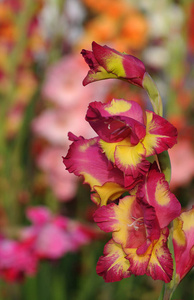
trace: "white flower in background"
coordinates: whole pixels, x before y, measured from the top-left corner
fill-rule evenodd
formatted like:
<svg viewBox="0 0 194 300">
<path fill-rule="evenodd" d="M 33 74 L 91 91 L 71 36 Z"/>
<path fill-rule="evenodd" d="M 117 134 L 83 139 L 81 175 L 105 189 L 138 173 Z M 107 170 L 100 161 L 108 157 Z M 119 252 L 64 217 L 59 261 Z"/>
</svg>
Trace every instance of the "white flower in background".
<svg viewBox="0 0 194 300">
<path fill-rule="evenodd" d="M 64 36 L 67 28 L 67 22 L 56 0 L 47 0 L 44 5 L 41 12 L 39 17 L 40 25 L 42 29 L 43 35 L 47 38 L 51 39 L 55 36 L 61 35 Z"/>
</svg>

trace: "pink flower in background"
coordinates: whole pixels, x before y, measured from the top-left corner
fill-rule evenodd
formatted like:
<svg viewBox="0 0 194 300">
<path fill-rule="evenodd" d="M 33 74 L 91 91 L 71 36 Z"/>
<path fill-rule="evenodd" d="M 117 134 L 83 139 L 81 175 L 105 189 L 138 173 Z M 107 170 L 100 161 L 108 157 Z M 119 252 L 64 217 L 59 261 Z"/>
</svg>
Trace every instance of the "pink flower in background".
<svg viewBox="0 0 194 300">
<path fill-rule="evenodd" d="M 32 121 L 32 128 L 35 133 L 39 136 L 47 140 L 51 144 L 53 145 L 68 146 L 69 144 L 67 137 L 68 132 L 73 128 L 78 135 L 82 135 L 85 134 L 89 136 L 92 135 L 92 131 L 88 126 L 87 122 L 84 120 L 85 112 L 85 108 L 80 106 L 71 110 L 65 110 L 58 108 L 48 109 L 44 110 L 41 114 Z"/>
<path fill-rule="evenodd" d="M 32 207 L 28 208 L 26 213 L 27 217 L 33 224 L 25 227 L 20 230 L 19 239 L 16 240 L 0 237 L 0 277 L 8 281 L 16 281 L 24 279 L 24 275 L 31 276 L 36 273 L 38 265 L 40 259 L 58 259 L 68 252 L 72 252 L 79 250 L 81 246 L 87 244 L 99 236 L 98 231 L 92 227 L 79 223 L 81 222 L 74 221 L 66 217 L 59 215 L 54 216 L 48 208 L 43 206 L 36 207 Z"/>
<path fill-rule="evenodd" d="M 1 238 L 0 241 L 0 277 L 3 277 L 5 280 L 10 281 L 14 281 L 21 280 L 23 279 L 25 275 L 34 275 L 37 269 L 38 259 L 35 253 L 33 252 L 32 247 L 32 240 L 24 241 L 21 242 L 5 238 Z"/>
<path fill-rule="evenodd" d="M 80 222 L 74 221 L 66 217 L 58 215 L 54 216 L 47 207 L 40 206 L 28 208 L 26 213 L 28 218 L 32 223 L 32 225 L 25 228 L 21 232 L 21 236 L 23 241 L 33 240 L 33 250 L 37 257 L 44 259 L 57 259 L 61 257 L 68 252 L 76 251 L 83 245 L 87 244 L 93 239 L 97 237 L 96 229 L 83 225 Z"/>
<path fill-rule="evenodd" d="M 91 99 L 97 100 L 104 97 L 112 84 L 112 83 L 103 82 L 105 84 L 100 84 L 94 88 L 94 87 L 83 88 L 82 84 L 82 80 L 85 75 L 87 71 L 87 66 L 80 55 L 70 54 L 53 65 L 48 68 L 46 78 L 43 86 L 42 93 L 43 97 L 48 100 L 52 102 L 56 105 L 62 108 L 68 109 L 76 109 L 80 104 L 82 107 L 86 104 L 85 109 L 86 110 L 87 105 Z"/>
<path fill-rule="evenodd" d="M 62 161 L 62 156 L 65 150 L 61 147 L 55 147 L 49 146 L 51 147 L 48 147 L 38 156 L 37 160 L 37 164 L 44 172 L 48 182 L 49 186 L 52 188 L 53 192 L 60 201 L 68 201 L 72 199 L 75 195 L 76 193 L 77 183 L 78 181 L 76 176 L 65 171 Z"/>
<path fill-rule="evenodd" d="M 185 139 L 180 139 L 177 144 L 174 148 L 169 150 L 170 160 L 171 158 L 172 171 L 170 187 L 173 189 L 180 186 L 187 185 L 194 176 L 194 150 L 190 141 Z"/>
<path fill-rule="evenodd" d="M 37 210 L 37 208 L 32 208 L 27 210 L 26 214 L 28 219 L 35 225 L 40 226 L 44 224 L 46 222 L 52 218 L 52 216 L 51 211 L 43 206 L 39 206 Z"/>
<path fill-rule="evenodd" d="M 108 92 L 113 83 L 105 82 L 97 87 L 90 86 L 86 88 L 83 87 L 81 81 L 87 69 L 87 67 L 81 57 L 77 55 L 71 54 L 62 59 L 47 70 L 47 76 L 42 90 L 42 94 L 45 99 L 52 101 L 55 105 L 55 107 L 44 111 L 36 118 L 32 121 L 32 128 L 35 133 L 49 141 L 52 144 L 65 145 L 66 143 L 69 145 L 67 138 L 66 139 L 68 131 L 74 129 L 75 134 L 80 135 L 86 135 L 86 137 L 90 137 L 92 135 L 92 131 L 88 127 L 85 120 L 85 112 L 91 99 L 98 100 L 102 98 L 106 98 Z"/>
</svg>

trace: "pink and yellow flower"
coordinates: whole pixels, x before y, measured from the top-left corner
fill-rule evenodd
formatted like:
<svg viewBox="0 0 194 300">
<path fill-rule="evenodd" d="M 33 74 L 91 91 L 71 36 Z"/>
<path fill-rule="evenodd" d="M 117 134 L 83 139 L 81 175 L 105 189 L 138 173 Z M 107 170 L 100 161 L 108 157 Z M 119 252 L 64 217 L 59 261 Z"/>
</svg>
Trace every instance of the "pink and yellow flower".
<svg viewBox="0 0 194 300">
<path fill-rule="evenodd" d="M 162 117 L 163 111 L 162 101 L 158 90 L 155 83 L 151 77 L 146 71 L 145 67 L 142 61 L 135 57 L 134 56 L 119 52 L 107 46 L 102 46 L 93 41 L 92 46 L 92 52 L 84 49 L 81 52 L 87 64 L 89 65 L 90 69 L 86 77 L 84 78 L 83 83 L 84 86 L 92 82 L 101 80 L 106 79 L 120 79 L 137 86 L 144 88 L 148 95 L 152 104 L 155 113 Z"/>
<path fill-rule="evenodd" d="M 167 283 L 172 280 L 173 272 L 173 260 L 167 243 L 169 234 L 168 224 L 179 216 L 181 211 L 181 205 L 174 195 L 170 192 L 168 183 L 165 179 L 163 168 L 160 164 L 161 157 L 158 157 L 158 166 L 156 156 L 173 147 L 177 140 L 177 131 L 175 127 L 162 117 L 162 105 L 158 90 L 147 72 L 143 63 L 133 56 L 120 53 L 106 46 L 101 46 L 93 42 L 92 46 L 93 51 L 82 50 L 82 54 L 91 69 L 83 82 L 84 85 L 94 81 L 111 78 L 118 78 L 144 88 L 147 92 L 153 106 L 154 112 L 148 110 L 144 112 L 138 103 L 121 99 L 114 99 L 108 103 L 94 102 L 90 103 L 86 115 L 86 119 L 98 136 L 87 140 L 82 137 L 77 137 L 70 132 L 69 139 L 73 141 L 67 155 L 63 160 L 68 171 L 84 178 L 84 182 L 89 184 L 93 193 L 91 198 L 99 206 L 94 214 L 94 220 L 102 231 L 112 232 L 112 239 L 105 245 L 104 252 L 97 264 L 97 272 L 107 282 L 114 282 L 133 275 L 147 275 L 155 279 L 162 280 Z"/>
<path fill-rule="evenodd" d="M 104 256 L 100 258 L 97 267 L 97 273 L 102 276 L 107 282 L 109 277 L 113 281 L 120 280 L 126 276 L 126 270 L 129 277 L 131 273 L 135 275 L 142 275 L 146 274 L 153 277 L 153 279 L 160 279 L 169 282 L 172 277 L 172 273 L 173 265 L 171 255 L 166 243 L 168 235 L 168 228 L 160 229 L 154 208 L 146 203 L 142 203 L 137 200 L 135 196 L 127 196 L 124 198 L 119 200 L 119 204 L 111 203 L 106 206 L 101 207 L 94 213 L 94 219 L 101 229 L 107 232 L 113 232 L 112 235 L 113 242 L 107 245 L 105 251 Z M 104 264 L 103 272 L 100 266 L 108 259 L 109 263 L 107 269 Z M 106 274 L 112 273 L 111 276 Z M 118 278 L 118 272 L 120 275 Z"/>
<path fill-rule="evenodd" d="M 103 231 L 108 232 L 112 232 L 112 240 L 105 246 L 104 255 L 99 260 L 97 267 L 97 273 L 102 276 L 107 281 L 116 281 L 129 276 L 132 274 L 137 275 L 142 275 L 146 274 L 154 279 L 159 279 L 168 282 L 172 279 L 173 268 L 173 264 L 170 252 L 167 245 L 167 240 L 169 233 L 167 226 L 170 222 L 180 214 L 181 208 L 180 204 L 173 194 L 169 190 L 168 184 L 164 180 L 164 175 L 160 173 L 155 164 L 151 168 L 148 177 L 144 183 L 144 185 L 140 184 L 136 195 L 130 195 L 120 199 L 118 204 L 114 203 L 110 203 L 97 209 L 94 215 L 94 220 Z M 150 191 L 150 184 L 152 188 Z"/>
<path fill-rule="evenodd" d="M 86 115 L 86 119 L 99 136 L 99 144 L 109 161 L 110 161 L 118 168 L 125 173 L 125 185 L 128 186 L 128 178 L 137 178 L 147 172 L 149 168 L 149 163 L 146 158 L 153 155 L 158 154 L 172 147 L 176 142 L 177 136 L 177 132 L 176 128 L 163 118 L 150 111 L 146 111 L 144 115 L 140 106 L 135 102 L 122 99 L 114 99 L 109 103 L 105 104 L 98 102 L 94 102 L 90 104 Z"/>
<path fill-rule="evenodd" d="M 176 280 L 178 284 L 190 270 L 194 265 L 194 221 L 193 223 L 194 217 L 194 206 L 189 210 L 184 212 L 177 218 L 173 221 L 173 229 L 172 233 L 173 239 L 174 252 L 176 265 Z"/>
<path fill-rule="evenodd" d="M 82 137 L 77 137 L 69 133 L 69 137 L 73 142 L 69 149 L 67 156 L 62 159 L 68 171 L 84 178 L 84 183 L 88 183 L 91 187 L 91 191 L 96 192 L 96 193 L 92 195 L 92 200 L 99 205 L 104 205 L 110 200 L 114 200 L 118 198 L 126 189 L 124 186 L 124 177 L 123 172 L 118 169 L 113 167 L 109 162 L 106 156 L 102 152 L 98 144 L 99 138 L 85 139 Z"/>
<path fill-rule="evenodd" d="M 92 46 L 92 51 L 90 51 L 83 49 L 81 53 L 83 56 L 87 64 L 89 65 L 90 69 L 88 73 L 83 82 L 83 85 L 87 85 L 89 83 L 100 80 L 112 78 L 117 78 L 125 80 L 135 85 L 142 87 L 142 83 L 144 75 L 146 72 L 144 64 L 137 58 L 131 55 L 124 54 L 117 51 L 107 46 L 102 46 L 93 41 Z"/>
<path fill-rule="evenodd" d="M 150 168 L 144 178 L 144 182 L 139 184 L 137 191 L 137 196 L 140 200 L 144 201 L 146 200 L 148 204 L 154 207 L 155 211 L 159 224 L 160 228 L 163 228 L 169 225 L 170 222 L 175 218 L 180 215 L 181 211 L 181 205 L 173 193 L 170 191 L 168 182 L 165 179 L 164 174 L 160 172 L 155 162 Z"/>
</svg>

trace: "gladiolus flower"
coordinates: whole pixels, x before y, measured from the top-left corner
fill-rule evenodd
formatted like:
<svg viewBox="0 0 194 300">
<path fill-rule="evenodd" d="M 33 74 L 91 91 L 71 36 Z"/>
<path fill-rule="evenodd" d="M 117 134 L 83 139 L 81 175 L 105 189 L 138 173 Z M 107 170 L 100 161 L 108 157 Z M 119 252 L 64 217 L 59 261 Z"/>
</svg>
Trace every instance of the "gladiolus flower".
<svg viewBox="0 0 194 300">
<path fill-rule="evenodd" d="M 99 144 L 109 161 L 110 161 L 119 169 L 125 173 L 125 186 L 128 186 L 128 177 L 138 178 L 140 175 L 144 175 L 149 170 L 149 163 L 146 158 L 153 155 L 158 154 L 172 147 L 176 142 L 177 136 L 177 132 L 176 128 L 163 118 L 150 111 L 146 111 L 146 115 L 144 116 L 142 109 L 136 102 L 122 99 L 113 99 L 111 102 L 106 104 L 98 102 L 90 103 L 89 108 L 86 115 L 86 119 L 99 136 Z"/>
<path fill-rule="evenodd" d="M 168 183 L 164 181 L 164 175 L 160 173 L 155 163 L 153 164 L 144 183 L 139 185 L 136 195 L 127 196 L 119 200 L 119 204 L 111 203 L 105 206 L 101 206 L 94 214 L 94 220 L 103 231 L 108 232 L 112 232 L 112 240 L 105 246 L 104 255 L 99 260 L 97 267 L 97 273 L 102 276 L 107 281 L 116 281 L 131 275 L 129 274 L 141 275 L 146 274 L 150 276 L 154 279 L 160 279 L 169 282 L 172 277 L 173 264 L 170 252 L 167 246 L 167 240 L 169 232 L 167 227 L 170 222 L 180 214 L 181 208 L 180 204 L 174 195 L 170 193 Z"/>
<path fill-rule="evenodd" d="M 83 85 L 87 85 L 89 83 L 100 80 L 111 78 L 117 78 L 125 80 L 135 85 L 142 87 L 142 82 L 145 72 L 146 72 L 144 64 L 137 58 L 131 55 L 124 54 L 117 51 L 107 46 L 102 46 L 93 41 L 92 46 L 92 52 L 84 49 L 81 52 L 87 64 L 89 65 L 90 69 L 88 73 L 83 82 Z"/>
<path fill-rule="evenodd" d="M 162 101 L 156 86 L 154 82 L 150 76 L 146 71 L 145 67 L 142 61 L 135 57 L 134 56 L 119 52 L 107 46 L 102 46 L 98 44 L 94 42 L 92 44 L 92 52 L 84 49 L 81 52 L 87 64 L 89 65 L 90 69 L 87 75 L 83 81 L 84 86 L 92 82 L 105 79 L 112 79 L 116 78 L 119 79 L 124 80 L 134 85 L 144 88 L 148 94 L 153 107 L 155 113 L 162 116 L 163 112 Z"/>
<path fill-rule="evenodd" d="M 69 132 L 69 139 L 73 141 L 66 156 L 63 161 L 68 171 L 84 178 L 84 183 L 88 183 L 93 193 L 91 198 L 98 206 L 93 217 L 100 229 L 106 232 L 112 232 L 112 238 L 105 246 L 104 251 L 97 264 L 97 274 L 103 277 L 106 282 L 118 281 L 132 275 L 150 275 L 154 280 L 158 279 L 168 283 L 172 280 L 173 272 L 173 260 L 167 242 L 169 234 L 168 224 L 180 216 L 181 206 L 179 202 L 169 189 L 167 172 L 169 159 L 166 151 L 177 143 L 177 131 L 175 127 L 162 117 L 162 104 L 160 96 L 155 84 L 152 79 L 146 71 L 143 63 L 133 56 L 120 53 L 106 46 L 101 46 L 93 42 L 91 51 L 82 50 L 82 54 L 90 68 L 89 72 L 83 82 L 84 85 L 94 81 L 111 78 L 118 78 L 141 87 L 147 91 L 153 106 L 154 112 L 146 110 L 144 113 L 137 102 L 120 99 L 114 99 L 109 103 L 94 102 L 90 103 L 86 115 L 86 119 L 98 136 L 87 140 L 82 137 L 77 137 Z M 158 156 L 158 165 L 155 159 L 154 154 Z"/>
<path fill-rule="evenodd" d="M 107 232 L 113 232 L 112 236 L 114 243 L 108 246 L 108 252 L 106 248 L 104 256 L 100 258 L 97 267 L 97 273 L 103 276 L 105 280 L 116 281 L 126 277 L 126 271 L 128 271 L 128 278 L 131 273 L 135 275 L 142 275 L 146 274 L 153 277 L 153 279 L 160 279 L 169 282 L 172 277 L 173 264 L 170 252 L 167 246 L 168 228 L 160 229 L 156 215 L 153 207 L 145 203 L 138 201 L 135 196 L 127 196 L 120 200 L 118 205 L 111 203 L 106 206 L 101 207 L 94 213 L 94 220 L 99 226 L 103 230 Z M 102 273 L 100 265 L 108 259 L 109 261 L 108 269 L 104 264 L 104 269 Z M 106 274 L 112 273 L 111 276 Z"/>
<path fill-rule="evenodd" d="M 194 206 L 189 210 L 184 212 L 177 218 L 173 221 L 173 233 L 172 231 L 173 239 L 174 250 L 176 265 L 176 280 L 178 284 L 190 270 L 194 265 Z"/>
</svg>

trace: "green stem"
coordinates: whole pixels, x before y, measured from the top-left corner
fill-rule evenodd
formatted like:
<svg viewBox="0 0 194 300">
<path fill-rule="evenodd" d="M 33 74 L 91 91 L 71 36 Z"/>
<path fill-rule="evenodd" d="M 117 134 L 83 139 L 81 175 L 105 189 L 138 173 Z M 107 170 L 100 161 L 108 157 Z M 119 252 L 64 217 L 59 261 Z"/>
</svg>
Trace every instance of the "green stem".
<svg viewBox="0 0 194 300">
<path fill-rule="evenodd" d="M 157 155 L 159 164 L 160 165 L 160 169 L 162 173 L 164 173 L 166 181 L 169 183 L 170 183 L 171 177 L 171 165 L 170 158 L 168 152 L 169 151 L 163 151 L 163 152 Z"/>
<path fill-rule="evenodd" d="M 154 112 L 160 116 L 164 115 L 163 114 L 163 109 L 162 100 L 156 85 L 151 76 L 146 72 L 143 79 L 143 87 L 146 91 L 148 95 L 150 100 L 153 107 Z"/>
<path fill-rule="evenodd" d="M 160 116 L 162 117 L 163 115 L 163 109 L 162 100 L 158 90 L 155 83 L 149 74 L 146 72 L 144 76 L 143 82 L 143 86 L 147 93 L 149 97 L 151 103 L 153 107 L 154 112 Z M 167 151 L 165 151 L 157 155 L 159 165 L 160 165 L 161 172 L 164 173 L 166 181 L 170 182 L 171 176 L 171 165 L 169 156 Z"/>
<path fill-rule="evenodd" d="M 170 300 L 172 295 L 171 291 L 172 292 L 170 289 L 166 288 L 166 287 L 165 285 L 165 290 L 163 300 Z"/>
<path fill-rule="evenodd" d="M 177 288 L 178 284 L 179 283 L 175 282 L 174 277 L 173 277 L 172 281 L 168 284 L 165 285 L 164 296 L 163 300 L 171 300 L 172 297 L 176 288 Z"/>
</svg>

